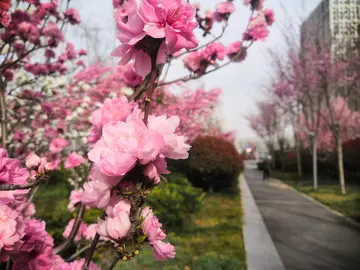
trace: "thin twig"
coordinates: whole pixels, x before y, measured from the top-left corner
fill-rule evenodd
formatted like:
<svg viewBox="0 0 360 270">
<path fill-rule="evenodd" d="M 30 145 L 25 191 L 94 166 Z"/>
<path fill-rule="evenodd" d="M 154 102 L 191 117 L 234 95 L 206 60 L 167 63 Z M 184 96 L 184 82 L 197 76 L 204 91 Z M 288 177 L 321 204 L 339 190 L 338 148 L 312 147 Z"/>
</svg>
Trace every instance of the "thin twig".
<svg viewBox="0 0 360 270">
<path fill-rule="evenodd" d="M 66 262 L 73 261 L 77 257 L 86 251 L 91 248 L 91 243 L 78 250 L 75 254 L 74 254 L 69 257 L 70 258 L 65 259 Z M 107 245 L 107 243 L 100 243 L 96 246 L 98 247 Z"/>
</svg>

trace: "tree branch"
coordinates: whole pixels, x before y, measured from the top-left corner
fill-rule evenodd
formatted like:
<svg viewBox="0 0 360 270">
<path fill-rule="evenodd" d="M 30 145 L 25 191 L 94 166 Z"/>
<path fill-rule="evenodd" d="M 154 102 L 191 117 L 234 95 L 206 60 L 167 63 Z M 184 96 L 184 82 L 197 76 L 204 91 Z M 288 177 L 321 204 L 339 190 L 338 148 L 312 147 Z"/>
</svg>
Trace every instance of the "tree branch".
<svg viewBox="0 0 360 270">
<path fill-rule="evenodd" d="M 81 204 L 78 206 L 78 210 L 76 216 L 75 221 L 70 234 L 68 238 L 61 244 L 55 248 L 54 249 L 54 254 L 58 254 L 68 249 L 72 243 L 77 234 L 80 227 L 85 210 L 85 205 Z"/>
<path fill-rule="evenodd" d="M 23 190 L 32 188 L 39 185 L 44 182 L 48 180 L 49 176 L 42 174 L 36 178 L 34 182 L 27 184 L 23 185 L 5 184 L 0 185 L 0 191 L 4 191 L 19 190 Z"/>
<path fill-rule="evenodd" d="M 6 103 L 5 98 L 6 84 L 3 79 L 2 75 L 0 75 L 0 100 L 1 120 L 1 146 L 5 149 L 6 149 L 7 143 L 7 114 Z"/>
</svg>

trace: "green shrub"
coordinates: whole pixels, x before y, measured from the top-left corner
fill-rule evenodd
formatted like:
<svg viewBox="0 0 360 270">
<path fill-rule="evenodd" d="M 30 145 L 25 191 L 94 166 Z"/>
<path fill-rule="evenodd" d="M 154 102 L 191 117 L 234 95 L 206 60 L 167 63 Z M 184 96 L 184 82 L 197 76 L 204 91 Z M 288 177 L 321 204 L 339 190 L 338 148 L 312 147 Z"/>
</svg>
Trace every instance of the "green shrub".
<svg viewBox="0 0 360 270">
<path fill-rule="evenodd" d="M 189 158 L 186 163 L 185 170 L 186 175 L 190 181 L 192 183 L 197 186 L 209 191 L 213 191 L 236 190 L 238 183 L 238 175 L 242 172 L 244 167 L 243 163 L 243 159 L 236 149 L 234 145 L 230 142 L 220 138 L 209 136 L 199 136 L 192 143 L 192 147 L 190 151 Z"/>
<path fill-rule="evenodd" d="M 160 220 L 168 231 L 177 231 L 183 227 L 190 214 L 195 213 L 200 207 L 203 201 L 204 194 L 201 189 L 193 187 L 187 179 L 182 174 L 175 174 L 167 178 L 169 182 L 164 181 L 152 191 L 147 200 L 148 205 L 153 208 Z"/>
</svg>

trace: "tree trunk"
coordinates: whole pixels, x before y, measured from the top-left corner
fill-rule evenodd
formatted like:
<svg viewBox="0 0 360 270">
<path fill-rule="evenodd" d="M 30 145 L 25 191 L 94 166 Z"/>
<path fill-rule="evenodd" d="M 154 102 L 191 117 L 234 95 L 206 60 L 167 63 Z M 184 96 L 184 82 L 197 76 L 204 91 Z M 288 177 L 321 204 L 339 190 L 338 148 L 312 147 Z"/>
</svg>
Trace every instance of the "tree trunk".
<svg viewBox="0 0 360 270">
<path fill-rule="evenodd" d="M 2 78 L 0 78 L 0 103 L 1 123 L 1 147 L 5 149 L 6 149 L 7 143 L 7 112 L 5 98 L 5 84 L 2 80 Z"/>
<path fill-rule="evenodd" d="M 296 152 L 297 161 L 297 165 L 298 175 L 299 179 L 302 179 L 302 167 L 301 150 L 300 141 L 297 136 L 295 136 Z"/>
<path fill-rule="evenodd" d="M 344 173 L 343 160 L 343 156 L 342 141 L 340 137 L 340 135 L 338 135 L 337 138 L 337 147 L 338 165 L 339 176 L 341 192 L 344 196 L 346 193 L 345 178 Z"/>
<path fill-rule="evenodd" d="M 317 166 L 317 139 L 318 141 L 317 135 L 314 135 L 313 137 L 313 141 L 312 145 L 313 147 L 312 151 L 313 161 L 313 186 L 314 190 L 317 190 L 318 188 L 318 183 Z"/>
</svg>

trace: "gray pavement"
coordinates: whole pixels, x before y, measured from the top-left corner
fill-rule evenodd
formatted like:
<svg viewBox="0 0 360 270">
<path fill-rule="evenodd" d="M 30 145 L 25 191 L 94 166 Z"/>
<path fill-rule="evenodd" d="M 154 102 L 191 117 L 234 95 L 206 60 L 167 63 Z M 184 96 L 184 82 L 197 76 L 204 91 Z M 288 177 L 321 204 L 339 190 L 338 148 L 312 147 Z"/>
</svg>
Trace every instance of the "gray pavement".
<svg viewBox="0 0 360 270">
<path fill-rule="evenodd" d="M 264 223 L 260 213 L 251 193 L 245 178 L 241 174 L 240 181 L 241 193 L 244 210 L 244 221 L 243 227 L 244 241 L 248 270 L 285 270 L 282 262 L 272 240 Z"/>
<path fill-rule="evenodd" d="M 343 218 L 311 201 L 276 181 L 264 181 L 261 179 L 262 173 L 254 169 L 248 168 L 245 171 L 245 177 L 254 199 L 268 231 L 286 269 L 289 270 L 333 270 L 338 269 L 351 270 L 360 269 L 360 229 Z M 259 260 L 263 259 L 259 256 Z"/>
</svg>

